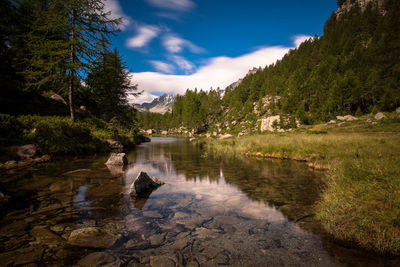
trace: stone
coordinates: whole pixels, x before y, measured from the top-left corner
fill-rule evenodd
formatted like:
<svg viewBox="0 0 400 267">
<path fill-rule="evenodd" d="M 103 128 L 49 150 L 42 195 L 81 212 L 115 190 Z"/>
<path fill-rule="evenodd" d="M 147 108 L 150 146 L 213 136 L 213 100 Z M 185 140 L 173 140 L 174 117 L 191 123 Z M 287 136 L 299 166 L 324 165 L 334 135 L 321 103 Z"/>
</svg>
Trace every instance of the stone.
<svg viewBox="0 0 400 267">
<path fill-rule="evenodd" d="M 161 134 L 163 135 L 167 135 L 169 133 L 166 131 L 162 131 Z"/>
<path fill-rule="evenodd" d="M 111 153 L 110 157 L 105 164 L 107 165 L 111 165 L 122 166 L 128 163 L 127 158 L 125 154 L 126 153 Z"/>
<path fill-rule="evenodd" d="M 131 194 L 136 195 L 147 195 L 160 186 L 164 184 L 165 183 L 161 181 L 154 177 L 150 177 L 146 172 L 140 172 L 134 181 L 131 186 Z"/>
<path fill-rule="evenodd" d="M 15 265 L 24 265 L 30 263 L 39 262 L 41 259 L 44 251 L 43 248 L 37 247 L 29 247 L 27 248 L 19 249 L 17 255 L 15 255 L 14 264 Z"/>
<path fill-rule="evenodd" d="M 220 141 L 221 140 L 231 138 L 234 136 L 230 134 L 226 134 L 224 135 L 219 136 Z"/>
<path fill-rule="evenodd" d="M 187 239 L 179 239 L 173 244 L 173 248 L 176 250 L 182 250 L 186 247 L 187 247 L 189 243 Z"/>
<path fill-rule="evenodd" d="M 280 122 L 280 116 L 278 115 L 275 116 L 271 116 L 266 118 L 261 119 L 261 123 L 260 130 L 261 132 L 270 131 L 274 131 L 280 127 L 273 128 L 274 124 L 275 124 Z"/>
<path fill-rule="evenodd" d="M 1 206 L 7 202 L 8 202 L 9 197 L 5 195 L 1 192 L 0 193 L 0 206 Z"/>
<path fill-rule="evenodd" d="M 147 137 L 143 137 L 143 142 L 151 142 L 151 138 Z"/>
<path fill-rule="evenodd" d="M 144 211 L 143 214 L 144 217 L 155 218 L 162 218 L 163 216 L 159 213 L 156 211 Z"/>
<path fill-rule="evenodd" d="M 152 135 L 153 131 L 152 129 L 149 129 L 144 132 L 147 133 L 145 134 Z"/>
<path fill-rule="evenodd" d="M 396 113 L 399 114 L 400 114 L 400 107 L 397 107 L 396 109 Z"/>
<path fill-rule="evenodd" d="M 174 267 L 176 266 L 175 261 L 174 261 L 170 258 L 168 256 L 164 256 L 158 255 L 156 256 L 150 256 L 150 265 L 153 267 Z"/>
<path fill-rule="evenodd" d="M 111 175 L 114 177 L 121 176 L 124 172 L 124 166 L 120 165 L 106 165 L 109 170 Z"/>
<path fill-rule="evenodd" d="M 28 223 L 23 220 L 17 220 L 9 223 L 0 228 L 0 237 L 4 237 L 21 236 L 23 235 L 29 226 Z"/>
<path fill-rule="evenodd" d="M 19 146 L 16 153 L 20 158 L 24 160 L 33 158 L 36 155 L 37 151 L 37 146 L 34 144 L 29 144 L 27 145 Z"/>
<path fill-rule="evenodd" d="M 347 115 L 343 116 L 336 116 L 336 119 L 342 121 L 351 121 L 358 120 L 358 118 L 351 115 Z"/>
<path fill-rule="evenodd" d="M 98 248 L 108 248 L 114 245 L 116 241 L 120 238 L 120 235 L 117 235 L 110 232 L 109 231 L 94 227 L 86 227 L 88 228 L 83 228 L 72 231 L 68 239 L 68 244 L 75 246 L 81 247 Z"/>
<path fill-rule="evenodd" d="M 108 146 L 111 150 L 112 152 L 117 153 L 121 153 L 123 150 L 123 146 L 120 141 L 118 141 L 109 139 L 107 140 Z"/>
<path fill-rule="evenodd" d="M 156 235 L 150 236 L 149 241 L 150 239 L 150 244 L 153 246 L 159 246 L 163 244 L 164 240 L 165 234 L 158 234 L 160 235 Z"/>
<path fill-rule="evenodd" d="M 46 245 L 50 247 L 56 247 L 66 242 L 65 241 L 65 240 L 52 232 L 46 229 L 39 226 L 35 226 L 30 232 L 33 237 L 35 237 L 36 241 L 42 245 Z"/>
<path fill-rule="evenodd" d="M 386 117 L 382 112 L 378 112 L 374 117 L 376 120 L 380 120 L 386 118 Z"/>
<path fill-rule="evenodd" d="M 331 120 L 327 123 L 330 124 L 335 124 L 337 122 L 335 120 Z"/>
<path fill-rule="evenodd" d="M 121 265 L 121 261 L 113 256 L 105 252 L 95 252 L 86 256 L 80 260 L 76 263 L 80 266 L 90 267 L 91 266 L 111 266 L 109 267 L 115 266 L 119 266 Z"/>
<path fill-rule="evenodd" d="M 61 96 L 57 94 L 54 94 L 50 96 L 50 98 L 56 101 L 65 104 L 63 105 L 67 105 L 67 103 L 62 96 Z"/>
<path fill-rule="evenodd" d="M 86 106 L 83 105 L 79 107 L 80 110 L 86 112 L 87 111 Z"/>
</svg>

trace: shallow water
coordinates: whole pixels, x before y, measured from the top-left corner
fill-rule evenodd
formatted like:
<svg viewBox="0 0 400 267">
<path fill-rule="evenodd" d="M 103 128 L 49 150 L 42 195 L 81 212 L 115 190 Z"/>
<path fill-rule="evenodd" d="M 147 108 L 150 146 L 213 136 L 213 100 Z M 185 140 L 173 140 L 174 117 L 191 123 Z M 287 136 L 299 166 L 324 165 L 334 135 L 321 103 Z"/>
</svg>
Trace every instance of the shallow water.
<svg viewBox="0 0 400 267">
<path fill-rule="evenodd" d="M 38 265 L 127 266 L 215 266 L 219 265 L 242 266 L 344 266 L 348 265 L 373 266 L 384 266 L 400 264 L 399 260 L 383 258 L 356 250 L 344 248 L 328 240 L 315 219 L 312 208 L 320 195 L 322 173 L 310 171 L 305 164 L 282 161 L 247 159 L 217 158 L 190 144 L 186 138 L 159 138 L 153 137 L 151 143 L 142 144 L 128 154 L 130 164 L 123 169 L 108 169 L 104 164 L 108 156 L 63 159 L 33 169 L 1 174 L 1 191 L 12 198 L 1 208 L 0 245 L 0 266 L 34 263 Z M 136 198 L 130 195 L 130 185 L 141 170 L 167 183 L 146 198 Z"/>
</svg>

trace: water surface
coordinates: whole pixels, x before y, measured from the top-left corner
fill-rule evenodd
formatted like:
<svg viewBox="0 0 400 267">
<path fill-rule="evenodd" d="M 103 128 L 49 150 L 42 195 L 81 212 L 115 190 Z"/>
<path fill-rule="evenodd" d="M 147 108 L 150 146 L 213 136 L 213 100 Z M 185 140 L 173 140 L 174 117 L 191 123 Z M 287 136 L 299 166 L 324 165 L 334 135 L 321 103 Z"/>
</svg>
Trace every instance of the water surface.
<svg viewBox="0 0 400 267">
<path fill-rule="evenodd" d="M 158 266 L 300 266 L 397 265 L 399 261 L 382 258 L 356 250 L 346 248 L 329 241 L 314 217 L 313 208 L 320 195 L 322 173 L 310 171 L 306 165 L 287 161 L 275 161 L 240 158 L 239 159 L 214 157 L 182 138 L 152 138 L 152 142 L 143 144 L 128 153 L 129 165 L 123 169 L 119 168 L 108 169 L 104 164 L 107 159 L 107 155 L 59 160 L 33 169 L 2 174 L 1 191 L 12 198 L 2 207 L 0 235 L 1 245 L 0 264 L 11 265 L 34 263 L 40 265 L 59 265 Z M 130 185 L 141 170 L 167 183 L 145 198 L 138 198 L 130 195 Z M 85 237 L 72 241 L 71 232 L 90 229 Z M 101 229 L 100 233 L 92 234 L 93 229 Z"/>
</svg>

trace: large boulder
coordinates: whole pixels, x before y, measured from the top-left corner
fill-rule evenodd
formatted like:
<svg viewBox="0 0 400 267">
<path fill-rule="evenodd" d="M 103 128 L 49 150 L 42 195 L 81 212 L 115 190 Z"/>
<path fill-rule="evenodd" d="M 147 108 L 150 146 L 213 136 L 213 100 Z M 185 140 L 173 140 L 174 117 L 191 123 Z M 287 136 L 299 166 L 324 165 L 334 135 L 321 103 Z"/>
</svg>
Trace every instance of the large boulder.
<svg viewBox="0 0 400 267">
<path fill-rule="evenodd" d="M 265 118 L 261 119 L 261 125 L 260 130 L 261 132 L 270 131 L 275 131 L 274 124 L 275 122 L 275 124 L 280 122 L 280 116 L 278 115 L 274 116 L 272 116 Z M 277 128 L 279 128 L 278 126 Z"/>
<path fill-rule="evenodd" d="M 358 118 L 351 115 L 347 115 L 343 116 L 336 116 L 337 120 L 344 121 L 351 121 L 358 120 Z"/>
<path fill-rule="evenodd" d="M 29 144 L 27 145 L 19 146 L 17 149 L 16 153 L 20 158 L 24 160 L 33 158 L 36 154 L 37 150 L 37 148 L 35 144 Z"/>
<path fill-rule="evenodd" d="M 161 181 L 154 177 L 150 177 L 146 172 L 140 172 L 134 181 L 131 186 L 131 193 L 132 195 L 143 196 L 148 196 L 152 191 L 156 189 L 160 186 L 164 184 L 165 183 Z"/>
<path fill-rule="evenodd" d="M 102 229 L 94 227 L 86 227 L 88 228 L 83 228 L 72 231 L 68 239 L 67 243 L 71 245 L 80 247 L 97 248 L 108 248 L 114 245 L 116 241 L 120 238 L 120 235 L 113 234 L 107 230 Z"/>
<path fill-rule="evenodd" d="M 112 151 L 116 153 L 121 153 L 123 150 L 123 146 L 120 141 L 113 140 L 109 139 L 108 141 L 107 139 L 108 146 L 111 150 Z"/>
<path fill-rule="evenodd" d="M 67 105 L 67 103 L 62 96 L 61 96 L 57 94 L 54 94 L 50 96 L 50 98 L 56 101 L 65 104 L 63 105 Z"/>
<path fill-rule="evenodd" d="M 386 118 L 386 117 L 382 112 L 378 112 L 374 117 L 376 120 L 380 120 Z"/>
<path fill-rule="evenodd" d="M 224 134 L 226 135 L 222 135 L 218 138 L 221 140 L 226 139 L 233 137 L 233 135 L 229 134 Z"/>
<path fill-rule="evenodd" d="M 111 153 L 110 157 L 109 158 L 105 164 L 108 165 L 118 166 L 122 166 L 128 163 L 127 158 L 125 154 L 126 153 Z"/>
</svg>

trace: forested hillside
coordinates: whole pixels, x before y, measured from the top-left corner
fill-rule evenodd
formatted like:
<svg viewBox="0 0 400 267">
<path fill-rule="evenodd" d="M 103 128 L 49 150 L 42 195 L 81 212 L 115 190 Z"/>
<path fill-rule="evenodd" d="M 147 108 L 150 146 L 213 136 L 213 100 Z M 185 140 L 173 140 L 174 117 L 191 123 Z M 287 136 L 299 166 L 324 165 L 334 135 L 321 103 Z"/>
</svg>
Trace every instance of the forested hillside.
<svg viewBox="0 0 400 267">
<path fill-rule="evenodd" d="M 292 50 L 281 60 L 251 75 L 246 76 L 236 88 L 227 87 L 221 101 L 215 91 L 206 92 L 200 91 L 193 92 L 187 91 L 185 95 L 178 98 L 172 113 L 164 116 L 155 116 L 153 121 L 150 114 L 145 114 L 144 128 L 177 128 L 183 126 L 198 132 L 210 131 L 221 126 L 222 131 L 240 131 L 244 129 L 248 131 L 256 131 L 258 126 L 257 120 L 266 116 L 281 115 L 280 128 L 291 128 L 296 126 L 296 121 L 306 124 L 328 121 L 338 115 L 359 115 L 372 112 L 392 110 L 400 105 L 400 2 L 395 0 L 350 0 L 346 1 L 338 1 L 339 8 L 325 23 L 323 36 L 311 38 Z"/>
</svg>

